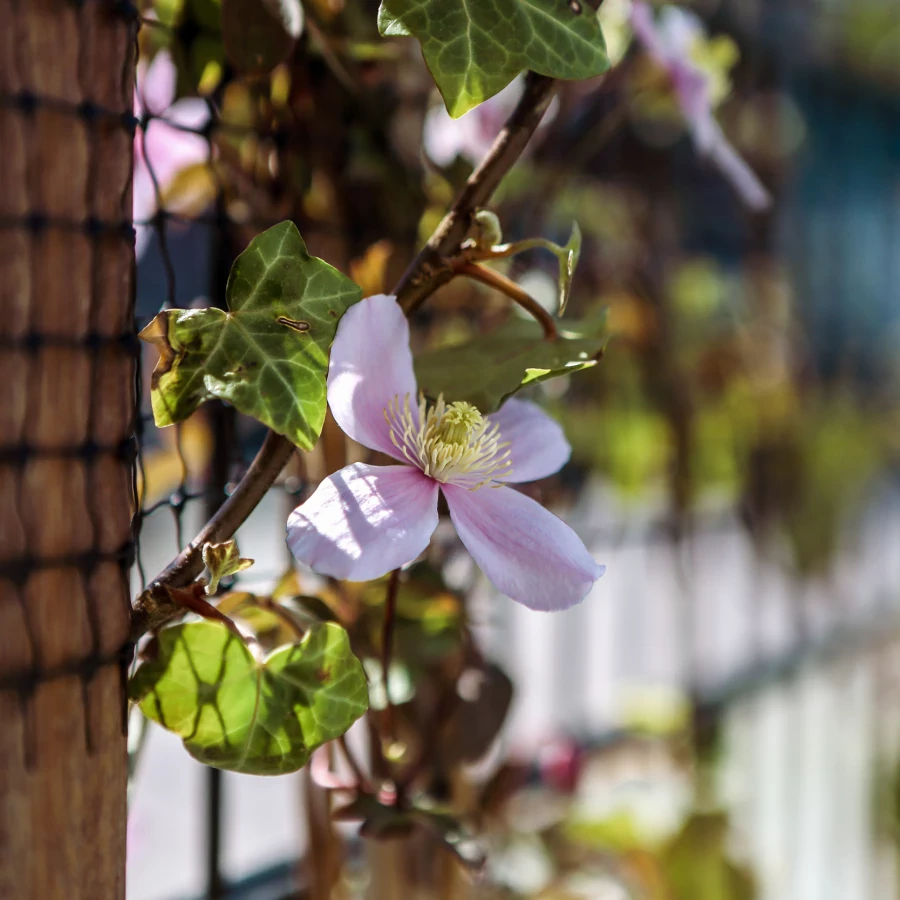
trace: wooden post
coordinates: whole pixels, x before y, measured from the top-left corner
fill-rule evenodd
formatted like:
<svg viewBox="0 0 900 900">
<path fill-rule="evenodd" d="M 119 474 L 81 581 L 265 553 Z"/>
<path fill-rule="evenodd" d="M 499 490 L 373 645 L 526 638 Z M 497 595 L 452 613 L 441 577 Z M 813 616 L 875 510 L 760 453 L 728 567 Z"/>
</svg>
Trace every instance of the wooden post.
<svg viewBox="0 0 900 900">
<path fill-rule="evenodd" d="M 126 228 L 131 216 L 132 110 L 136 19 L 133 5 L 117 0 L 0 0 L 0 519 L 0 897 L 4 900 L 114 900 L 125 897 L 126 763 L 122 653 L 129 632 L 129 571 L 132 551 L 134 384 L 135 355 L 132 320 L 133 243 Z"/>
</svg>

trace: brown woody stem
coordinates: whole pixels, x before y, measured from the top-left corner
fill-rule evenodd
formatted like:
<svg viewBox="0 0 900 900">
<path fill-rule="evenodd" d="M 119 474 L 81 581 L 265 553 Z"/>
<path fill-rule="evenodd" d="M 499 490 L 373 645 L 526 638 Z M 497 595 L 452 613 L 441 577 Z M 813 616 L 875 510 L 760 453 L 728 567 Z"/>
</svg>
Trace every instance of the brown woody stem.
<svg viewBox="0 0 900 900">
<path fill-rule="evenodd" d="M 473 215 L 478 208 L 486 206 L 505 175 L 517 161 L 537 128 L 554 94 L 556 83 L 550 78 L 529 73 L 522 97 L 483 161 L 470 176 L 465 187 L 420 253 L 408 268 L 396 289 L 398 300 L 408 314 L 454 276 L 451 258 L 456 255 L 470 228 Z"/>
<path fill-rule="evenodd" d="M 540 304 L 519 286 L 501 273 L 470 262 L 460 262 L 453 265 L 454 272 L 476 280 L 505 294 L 530 313 L 541 325 L 547 340 L 555 340 L 559 337 L 554 319 Z"/>
<path fill-rule="evenodd" d="M 383 684 L 385 692 L 386 704 L 384 714 L 384 735 L 389 741 L 394 739 L 393 706 L 389 686 L 389 675 L 393 650 L 394 628 L 400 571 L 396 569 L 391 574 L 388 581 L 385 604 L 382 634 L 382 656 L 381 660 Z"/>
<path fill-rule="evenodd" d="M 186 587 L 203 571 L 202 548 L 206 542 L 218 543 L 230 539 L 260 502 L 294 452 L 295 447 L 289 440 L 270 431 L 252 464 L 233 492 L 192 541 L 147 588 L 138 599 L 132 613 L 131 640 L 135 641 L 148 631 L 156 629 L 180 613 L 180 607 L 173 602 L 166 588 L 173 587 Z"/>
</svg>

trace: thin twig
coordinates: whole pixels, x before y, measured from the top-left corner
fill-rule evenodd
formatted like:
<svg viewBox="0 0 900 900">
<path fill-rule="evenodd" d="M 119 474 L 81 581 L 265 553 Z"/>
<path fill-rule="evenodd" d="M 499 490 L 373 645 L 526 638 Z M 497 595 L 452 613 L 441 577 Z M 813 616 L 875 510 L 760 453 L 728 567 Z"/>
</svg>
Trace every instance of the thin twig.
<svg viewBox="0 0 900 900">
<path fill-rule="evenodd" d="M 385 602 L 382 635 L 382 656 L 381 660 L 383 684 L 385 692 L 386 704 L 384 712 L 384 734 L 391 743 L 394 737 L 393 705 L 390 694 L 389 677 L 393 647 L 394 629 L 396 614 L 396 606 L 399 583 L 400 569 L 395 569 L 391 574 L 388 581 Z"/>
<path fill-rule="evenodd" d="M 200 582 L 187 588 L 166 588 L 169 599 L 173 602 L 183 611 L 187 610 L 195 613 L 203 618 L 221 623 L 239 639 L 243 642 L 244 638 L 234 621 L 216 608 L 206 599 L 205 589 Z"/>
<path fill-rule="evenodd" d="M 553 97 L 555 81 L 532 73 L 527 78 L 523 95 L 494 144 L 428 242 L 411 264 L 395 289 L 398 301 L 408 314 L 454 275 L 451 258 L 456 255 L 467 234 L 475 210 L 486 205 L 505 175 L 518 159 L 535 131 Z M 136 641 L 148 631 L 158 628 L 179 614 L 179 609 L 162 589 L 166 586 L 182 587 L 194 580 L 203 569 L 201 550 L 205 542 L 220 542 L 230 539 L 265 495 L 293 453 L 295 447 L 285 437 L 269 432 L 256 458 L 229 498 L 195 538 L 137 599 L 132 616 L 131 640 Z"/>
<path fill-rule="evenodd" d="M 480 261 L 506 259 L 532 249 L 548 249 L 554 252 L 558 252 L 558 245 L 544 238 L 532 238 L 482 249 L 477 247 L 467 253 L 467 258 L 471 261 Z"/>
<path fill-rule="evenodd" d="M 558 333 L 554 319 L 540 304 L 519 286 L 501 273 L 470 262 L 458 262 L 453 268 L 455 273 L 471 278 L 502 292 L 530 313 L 541 324 L 546 339 L 551 341 L 558 339 Z"/>
</svg>

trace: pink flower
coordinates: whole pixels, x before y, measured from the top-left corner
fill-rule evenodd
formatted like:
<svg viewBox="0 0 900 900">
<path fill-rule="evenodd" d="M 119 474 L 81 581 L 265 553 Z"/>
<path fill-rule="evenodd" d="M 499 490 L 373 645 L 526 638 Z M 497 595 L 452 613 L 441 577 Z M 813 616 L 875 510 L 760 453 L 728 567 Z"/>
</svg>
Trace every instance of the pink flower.
<svg viewBox="0 0 900 900">
<path fill-rule="evenodd" d="M 727 139 L 715 118 L 712 76 L 701 68 L 692 58 L 693 49 L 705 38 L 705 30 L 700 19 L 690 12 L 671 6 L 664 7 L 657 21 L 649 4 L 643 0 L 634 0 L 631 15 L 631 24 L 636 37 L 648 54 L 667 72 L 680 108 L 689 126 L 697 152 L 712 162 L 729 181 L 748 206 L 755 210 L 763 210 L 771 206 L 771 197 L 754 173 Z"/>
<path fill-rule="evenodd" d="M 423 137 L 424 148 L 429 158 L 438 166 L 448 166 L 459 156 L 476 165 L 485 156 L 518 103 L 524 90 L 524 77 L 519 76 L 497 94 L 480 104 L 457 119 L 451 117 L 442 102 L 432 106 L 425 118 Z M 550 124 L 555 116 L 558 103 L 555 97 L 537 129 L 542 130 Z"/>
<path fill-rule="evenodd" d="M 353 581 L 372 580 L 413 561 L 427 547 L 438 522 L 438 494 L 442 490 L 458 535 L 484 573 L 501 592 L 534 610 L 559 611 L 580 602 L 606 568 L 596 564 L 571 528 L 531 499 L 506 485 L 546 477 L 563 467 L 571 452 L 560 427 L 534 404 L 512 398 L 495 414 L 484 417 L 469 403 L 439 401 L 430 407 L 417 396 L 407 321 L 393 296 L 377 295 L 352 306 L 340 322 L 332 352 L 327 387 L 329 405 L 338 424 L 353 439 L 402 463 L 394 466 L 350 465 L 322 482 L 312 496 L 289 516 L 287 541 L 296 559 L 325 575 Z"/>
<path fill-rule="evenodd" d="M 144 128 L 137 131 L 134 144 L 133 216 L 136 233 L 136 253 L 139 258 L 149 242 L 151 227 L 146 223 L 157 211 L 158 195 L 153 179 L 155 175 L 160 196 L 170 188 L 177 174 L 191 166 L 208 162 L 209 148 L 206 138 L 196 132 L 202 130 L 209 122 L 209 108 L 200 98 L 187 98 L 174 102 L 177 72 L 167 51 L 159 51 L 149 66 L 143 65 L 138 71 L 134 102 L 135 115 L 140 119 L 145 112 L 151 116 Z M 170 211 L 178 212 L 192 204 L 193 197 L 178 197 L 169 204 Z"/>
</svg>

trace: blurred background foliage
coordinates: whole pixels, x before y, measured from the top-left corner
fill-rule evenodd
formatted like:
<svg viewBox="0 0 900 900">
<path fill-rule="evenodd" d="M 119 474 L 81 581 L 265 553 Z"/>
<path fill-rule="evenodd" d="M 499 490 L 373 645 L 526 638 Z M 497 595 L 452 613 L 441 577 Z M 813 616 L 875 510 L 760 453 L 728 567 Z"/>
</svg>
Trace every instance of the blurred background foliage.
<svg viewBox="0 0 900 900">
<path fill-rule="evenodd" d="M 773 211 L 749 215 L 724 179 L 696 155 L 664 75 L 631 41 L 627 0 L 604 0 L 599 11 L 614 69 L 597 80 L 564 84 L 526 156 L 504 181 L 494 204 L 507 241 L 542 236 L 564 245 L 574 220 L 585 236 L 568 315 L 578 319 L 606 309 L 610 341 L 600 366 L 535 388 L 533 394 L 562 422 L 573 446 L 573 461 L 560 475 L 530 489 L 548 504 L 582 509 L 598 491 L 621 521 L 652 520 L 675 546 L 733 514 L 764 567 L 773 566 L 795 585 L 837 585 L 845 547 L 860 533 L 865 512 L 891 494 L 900 447 L 900 279 L 900 7 L 891 0 L 716 0 L 685 4 L 702 16 L 712 37 L 695 48 L 694 60 L 713 75 L 718 121 L 775 196 Z M 311 251 L 349 274 L 370 295 L 394 284 L 497 134 L 521 90 L 521 81 L 457 121 L 447 117 L 415 42 L 378 38 L 375 1 L 303 0 L 295 34 L 266 41 L 249 57 L 238 0 L 155 0 L 144 3 L 136 106 L 142 125 L 136 149 L 135 220 L 139 231 L 138 314 L 145 321 L 163 306 L 220 303 L 230 263 L 254 234 L 285 217 L 296 221 Z M 693 680 L 630 702 L 618 727 L 600 734 L 547 734 L 543 745 L 518 756 L 496 750 L 513 695 L 509 679 L 479 646 L 480 623 L 467 600 L 478 588 L 451 539 L 439 534 L 430 555 L 401 588 L 395 660 L 388 687 L 398 708 L 397 743 L 387 754 L 421 791 L 479 828 L 490 856 L 475 896 L 673 900 L 794 899 L 762 884 L 721 800 L 723 710 L 747 687 L 742 681 L 701 691 Z M 378 666 L 383 585 L 323 584 L 292 572 L 277 571 L 260 592 L 320 619 L 334 614 L 347 626 L 369 673 L 375 718 L 386 704 Z M 142 503 L 182 509 L 209 478 L 217 440 L 214 417 L 204 409 L 181 428 L 143 435 Z M 427 303 L 414 319 L 414 343 L 419 350 L 459 344 L 520 315 L 500 293 L 457 278 Z M 556 300 L 556 260 L 536 250 L 502 264 L 502 270 L 552 311 Z M 281 483 L 293 500 L 343 462 L 344 440 L 331 422 L 301 473 L 288 470 Z M 896 842 L 897 757 L 877 758 L 877 834 Z M 262 437 L 259 425 L 235 420 L 226 481 L 239 477 Z M 249 626 L 267 635 L 279 626 L 258 607 Z M 796 658 L 812 632 L 797 609 Z M 333 896 L 356 896 L 350 867 Z M 397 824 L 383 811 L 367 815 L 387 833 Z M 236 611 L 244 601 L 233 592 L 221 602 Z M 491 751 L 475 776 L 465 768 Z M 894 897 L 893 887 L 859 897 Z"/>
</svg>

